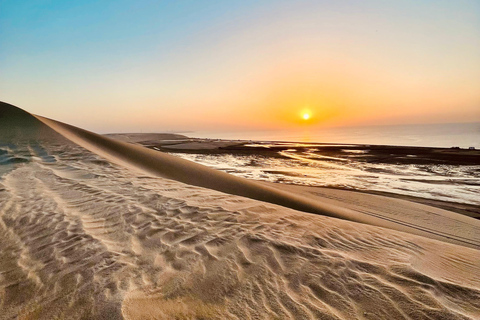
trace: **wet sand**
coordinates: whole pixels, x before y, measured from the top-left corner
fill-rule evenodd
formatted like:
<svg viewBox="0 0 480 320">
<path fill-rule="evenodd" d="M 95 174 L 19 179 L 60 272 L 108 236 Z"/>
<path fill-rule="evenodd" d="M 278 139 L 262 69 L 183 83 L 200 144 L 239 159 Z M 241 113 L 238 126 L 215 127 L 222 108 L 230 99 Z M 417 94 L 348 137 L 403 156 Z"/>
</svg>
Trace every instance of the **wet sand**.
<svg viewBox="0 0 480 320">
<path fill-rule="evenodd" d="M 155 148 L 162 151 L 166 151 L 218 154 L 228 153 L 233 154 L 259 154 L 274 157 L 282 157 L 280 152 L 293 148 L 299 151 L 310 151 L 313 147 L 319 155 L 336 158 L 348 159 L 353 158 L 357 161 L 361 161 L 373 163 L 398 164 L 440 164 L 463 165 L 478 165 L 480 161 L 480 150 L 474 150 L 455 148 L 440 148 L 395 146 L 327 143 L 314 143 L 279 141 L 254 141 L 190 138 L 186 136 L 170 134 L 132 134 L 108 134 L 105 136 L 126 141 L 137 143 L 149 148 Z"/>
<path fill-rule="evenodd" d="M 155 150 L 178 153 L 213 154 L 230 154 L 234 155 L 243 154 L 262 155 L 268 157 L 283 157 L 280 152 L 289 149 L 294 145 L 296 149 L 305 150 L 318 149 L 317 153 L 323 156 L 328 155 L 337 159 L 348 159 L 353 158 L 357 161 L 362 161 L 374 163 L 397 164 L 438 164 L 461 165 L 480 165 L 480 150 L 475 150 L 444 148 L 400 147 L 390 146 L 354 145 L 323 144 L 319 143 L 315 144 L 275 141 L 248 141 L 190 138 L 184 135 L 172 134 L 109 134 L 105 136 L 141 145 Z M 355 190 L 338 187 L 327 187 L 331 189 L 335 189 L 387 196 L 423 204 L 458 213 L 470 217 L 480 219 L 480 207 L 472 204 L 438 200 L 406 195 L 395 193 L 370 190 Z"/>
</svg>

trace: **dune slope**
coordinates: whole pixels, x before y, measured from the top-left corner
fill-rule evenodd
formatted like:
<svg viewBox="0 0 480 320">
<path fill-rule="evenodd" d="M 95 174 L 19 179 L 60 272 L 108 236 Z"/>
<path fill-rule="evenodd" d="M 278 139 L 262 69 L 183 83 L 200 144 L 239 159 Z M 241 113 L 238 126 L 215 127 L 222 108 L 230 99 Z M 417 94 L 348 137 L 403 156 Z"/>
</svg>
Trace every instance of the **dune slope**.
<svg viewBox="0 0 480 320">
<path fill-rule="evenodd" d="M 298 211 L 277 205 L 188 184 L 116 165 L 68 141 L 48 128 L 41 129 L 46 133 L 7 140 L 0 136 L 0 159 L 7 159 L 0 172 L 0 319 L 322 319 L 476 319 L 480 317 L 480 262 L 478 250 L 393 230 Z M 360 196 L 349 204 L 351 211 L 367 206 L 354 204 L 366 200 Z M 16 157 L 23 161 L 10 161 Z"/>
<path fill-rule="evenodd" d="M 363 211 L 349 209 L 344 206 L 332 204 L 319 198 L 314 200 L 299 193 L 293 192 L 286 192 L 282 189 L 234 176 L 167 154 L 122 141 L 112 139 L 66 124 L 39 116 L 34 116 L 50 127 L 81 146 L 114 162 L 143 172 L 193 185 L 276 204 L 305 212 L 314 213 L 387 228 L 424 236 L 435 239 L 480 249 L 480 238 L 471 239 L 463 236 L 464 230 L 456 230 L 449 228 L 445 228 L 441 225 L 431 224 L 425 226 L 418 223 L 411 224 L 383 215 L 376 215 Z M 437 210 L 442 216 L 451 220 L 467 220 L 466 224 L 469 234 L 476 234 L 475 230 L 480 232 L 480 222 L 475 220 L 441 210 Z M 390 201 L 386 197 L 383 201 Z"/>
</svg>

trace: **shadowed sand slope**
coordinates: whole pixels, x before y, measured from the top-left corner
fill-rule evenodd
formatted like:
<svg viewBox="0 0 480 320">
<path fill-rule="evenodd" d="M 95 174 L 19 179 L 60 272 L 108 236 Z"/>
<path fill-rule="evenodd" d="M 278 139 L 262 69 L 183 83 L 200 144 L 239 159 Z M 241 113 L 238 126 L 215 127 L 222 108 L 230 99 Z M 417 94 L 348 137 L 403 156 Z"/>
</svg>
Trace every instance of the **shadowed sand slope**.
<svg viewBox="0 0 480 320">
<path fill-rule="evenodd" d="M 273 204 L 153 176 L 147 169 L 131 170 L 116 165 L 44 128 L 47 133 L 41 139 L 34 135 L 22 140 L 1 138 L 2 157 L 23 157 L 25 161 L 0 164 L 0 221 L 0 319 L 329 319 L 478 319 L 480 315 L 480 262 L 478 250 L 391 230 L 324 216 L 308 214 Z M 366 210 L 365 198 L 360 195 L 349 202 L 349 210 Z M 331 194 L 312 195 L 302 191 L 314 203 L 321 195 L 333 207 L 339 205 Z M 457 229 L 467 228 L 462 224 L 458 224 Z"/>
</svg>

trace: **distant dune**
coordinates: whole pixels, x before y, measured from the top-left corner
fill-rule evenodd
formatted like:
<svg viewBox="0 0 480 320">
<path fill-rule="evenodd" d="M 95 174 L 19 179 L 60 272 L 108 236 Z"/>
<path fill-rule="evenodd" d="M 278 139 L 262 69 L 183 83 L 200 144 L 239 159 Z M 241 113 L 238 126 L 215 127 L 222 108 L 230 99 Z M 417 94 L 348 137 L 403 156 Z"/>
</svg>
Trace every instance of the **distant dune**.
<svg viewBox="0 0 480 320">
<path fill-rule="evenodd" d="M 39 116 L 33 116 L 11 105 L 0 102 L 0 319 L 356 319 L 479 319 L 480 312 L 480 224 L 477 220 L 444 210 L 403 200 L 338 190 L 323 193 L 315 189 L 270 185 L 236 177 L 135 144 L 135 136 L 116 135 L 117 140 Z"/>
</svg>

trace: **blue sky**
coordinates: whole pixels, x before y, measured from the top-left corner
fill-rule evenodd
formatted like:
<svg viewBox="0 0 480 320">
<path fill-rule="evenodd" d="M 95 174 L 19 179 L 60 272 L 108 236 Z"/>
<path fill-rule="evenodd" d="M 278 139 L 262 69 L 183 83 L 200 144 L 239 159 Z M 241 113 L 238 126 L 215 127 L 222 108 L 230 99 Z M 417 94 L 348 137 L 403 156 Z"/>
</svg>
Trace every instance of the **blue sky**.
<svg viewBox="0 0 480 320">
<path fill-rule="evenodd" d="M 307 108 L 312 114 L 311 126 L 325 126 L 399 123 L 480 121 L 480 1 L 468 1 L 222 1 L 0 1 L 0 99 L 35 113 L 101 132 L 182 130 L 287 128 L 306 125 L 297 116 Z"/>
</svg>

